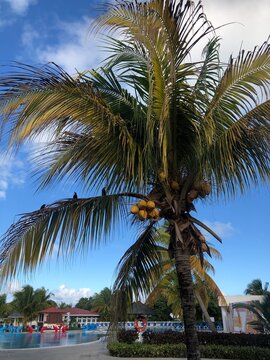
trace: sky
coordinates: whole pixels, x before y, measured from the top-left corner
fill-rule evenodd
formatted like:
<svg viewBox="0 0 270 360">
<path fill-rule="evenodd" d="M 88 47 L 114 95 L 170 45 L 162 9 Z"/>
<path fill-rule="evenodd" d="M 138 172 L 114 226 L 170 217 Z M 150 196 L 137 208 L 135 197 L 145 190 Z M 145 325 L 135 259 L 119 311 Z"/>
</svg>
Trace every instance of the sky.
<svg viewBox="0 0 270 360">
<path fill-rule="evenodd" d="M 52 61 L 60 65 L 71 74 L 98 66 L 105 56 L 100 46 L 100 39 L 89 33 L 89 25 L 99 12 L 101 2 L 88 0 L 45 0 L 0 0 L 0 74 L 5 73 L 13 60 L 39 66 Z M 269 266 L 270 240 L 269 235 L 269 212 L 270 194 L 269 187 L 260 185 L 257 189 L 252 188 L 243 195 L 239 195 L 234 199 L 218 201 L 209 199 L 205 204 L 198 204 L 196 217 L 210 225 L 223 239 L 223 245 L 210 240 L 222 254 L 222 261 L 212 261 L 216 271 L 214 279 L 225 295 L 243 294 L 248 283 L 256 278 L 261 278 L 263 282 L 270 281 Z M 57 261 L 56 251 L 49 260 L 33 274 L 25 276 L 21 275 L 1 290 L 11 294 L 25 284 L 30 284 L 35 288 L 43 286 L 54 294 L 54 300 L 75 304 L 81 296 L 90 296 L 113 283 L 116 265 L 125 251 L 134 242 L 134 234 L 130 231 L 127 218 L 125 224 L 112 235 L 110 242 L 86 253 L 82 256 L 75 254 L 73 259 Z M 42 203 L 48 204 L 58 199 L 71 197 L 75 190 L 81 196 L 87 196 L 78 185 L 68 182 L 58 184 L 41 191 L 37 191 L 37 184 L 34 176 L 35 164 L 31 158 L 37 144 L 28 144 L 16 155 L 8 156 L 4 155 L 4 144 L 0 145 L 0 234 L 4 233 L 11 224 L 19 218 L 18 214 L 38 209 Z M 215 27 L 225 24 L 232 23 L 217 30 L 217 34 L 222 37 L 221 50 L 222 60 L 227 61 L 231 53 L 236 56 L 240 48 L 250 50 L 256 45 L 262 44 L 269 36 L 270 8 L 268 0 L 203 0 L 204 8 L 207 15 Z"/>
</svg>

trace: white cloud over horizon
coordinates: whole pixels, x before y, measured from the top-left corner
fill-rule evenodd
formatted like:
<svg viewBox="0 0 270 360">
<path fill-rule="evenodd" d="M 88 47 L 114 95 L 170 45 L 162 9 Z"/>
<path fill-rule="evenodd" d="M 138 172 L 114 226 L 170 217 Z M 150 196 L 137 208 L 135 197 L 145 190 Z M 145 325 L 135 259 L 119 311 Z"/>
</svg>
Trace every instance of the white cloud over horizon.
<svg viewBox="0 0 270 360">
<path fill-rule="evenodd" d="M 56 289 L 52 291 L 53 294 L 52 299 L 58 303 L 64 302 L 66 303 L 70 303 L 74 306 L 79 300 L 82 297 L 89 297 L 93 295 L 93 291 L 89 288 L 79 288 L 79 289 L 67 287 L 64 283 Z"/>
<path fill-rule="evenodd" d="M 3 0 L 7 3 L 8 3 L 12 11 L 17 15 L 25 15 L 25 14 L 30 6 L 36 4 L 37 2 L 37 0 Z"/>
<path fill-rule="evenodd" d="M 22 290 L 22 286 L 20 282 L 16 280 L 14 280 L 5 284 L 0 290 L 0 294 L 6 294 L 7 296 L 7 302 L 9 302 L 13 300 L 13 294 L 17 291 L 18 291 Z"/>
<path fill-rule="evenodd" d="M 58 303 L 64 302 L 68 304 L 71 303 L 74 307 L 81 297 L 86 297 L 88 298 L 94 294 L 92 290 L 89 288 L 70 288 L 64 284 L 60 284 L 58 288 L 51 291 L 52 294 L 50 298 Z M 8 302 L 13 300 L 13 294 L 17 291 L 21 291 L 23 286 L 19 281 L 15 280 L 8 283 L 1 289 L 0 294 L 7 294 L 7 298 Z"/>
</svg>

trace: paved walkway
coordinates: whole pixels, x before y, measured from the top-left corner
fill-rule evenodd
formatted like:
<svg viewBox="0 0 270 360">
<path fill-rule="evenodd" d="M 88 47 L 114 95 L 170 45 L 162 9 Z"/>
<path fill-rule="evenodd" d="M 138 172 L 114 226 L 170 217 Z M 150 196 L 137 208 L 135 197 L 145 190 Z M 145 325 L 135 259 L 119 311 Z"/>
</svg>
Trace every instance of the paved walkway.
<svg viewBox="0 0 270 360">
<path fill-rule="evenodd" d="M 7 360 L 90 360 L 108 360 L 119 359 L 108 355 L 108 351 L 106 348 L 106 343 L 100 341 L 96 342 L 73 346 L 49 348 L 30 349 L 12 350 L 0 350 L 0 359 Z M 170 358 L 156 358 L 153 360 L 177 360 Z M 132 358 L 132 360 L 144 360 L 141 358 Z M 131 358 L 118 358 L 124 360 L 131 360 Z"/>
</svg>

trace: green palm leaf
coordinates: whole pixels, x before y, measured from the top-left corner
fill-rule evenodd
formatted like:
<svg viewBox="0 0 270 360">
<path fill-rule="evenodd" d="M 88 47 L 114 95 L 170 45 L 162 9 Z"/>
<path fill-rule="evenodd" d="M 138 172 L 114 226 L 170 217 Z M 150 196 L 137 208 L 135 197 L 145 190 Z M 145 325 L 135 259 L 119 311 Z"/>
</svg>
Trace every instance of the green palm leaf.
<svg viewBox="0 0 270 360">
<path fill-rule="evenodd" d="M 65 256 L 69 256 L 77 252 L 81 253 L 90 247 L 94 247 L 100 244 L 100 239 L 106 240 L 114 226 L 119 223 L 119 221 L 127 216 L 126 208 L 126 204 L 124 200 L 125 194 L 112 195 L 89 198 L 75 199 L 68 199 L 56 202 L 47 206 L 43 209 L 29 213 L 23 214 L 18 222 L 10 227 L 2 237 L 0 252 L 1 256 L 0 260 L 1 272 L 2 278 L 14 277 L 20 270 L 26 271 L 33 270 L 38 264 L 43 262 L 47 255 L 51 255 L 56 246 L 58 249 L 58 255 Z"/>
</svg>

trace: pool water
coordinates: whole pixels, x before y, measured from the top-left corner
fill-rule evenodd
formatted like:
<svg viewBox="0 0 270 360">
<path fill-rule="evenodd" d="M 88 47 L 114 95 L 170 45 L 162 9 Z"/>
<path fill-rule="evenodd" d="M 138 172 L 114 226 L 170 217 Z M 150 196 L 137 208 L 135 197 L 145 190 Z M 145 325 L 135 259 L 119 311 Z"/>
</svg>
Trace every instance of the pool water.
<svg viewBox="0 0 270 360">
<path fill-rule="evenodd" d="M 75 331 L 71 331 L 64 334 L 62 333 L 58 333 L 46 332 L 42 334 L 38 333 L 0 333 L 0 349 L 11 349 L 34 348 L 50 347 L 59 346 L 68 346 L 90 342 L 95 341 L 99 339 L 104 335 L 87 332 Z"/>
</svg>

